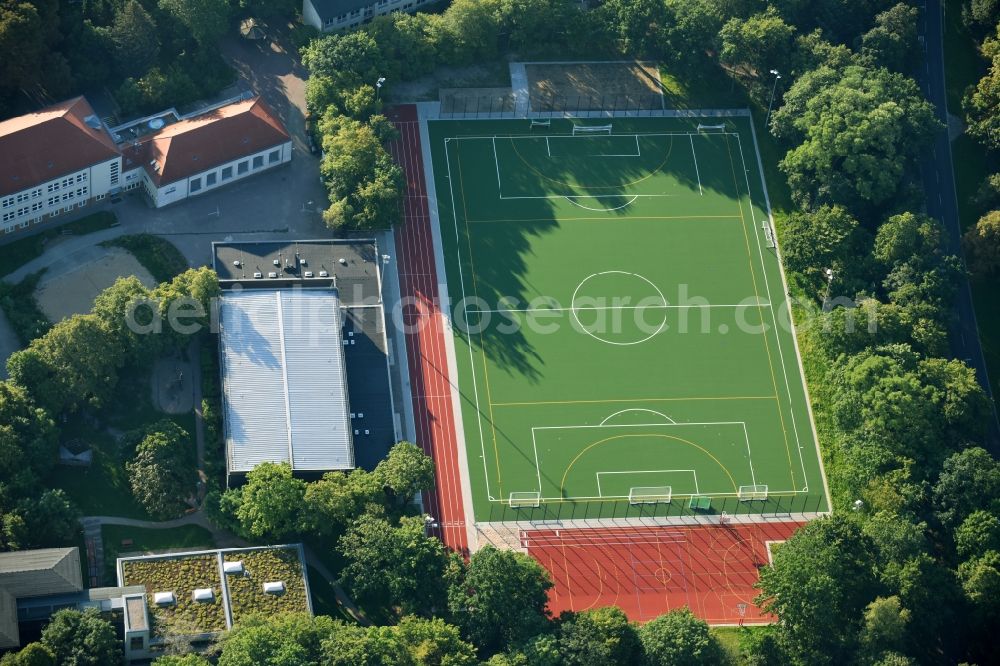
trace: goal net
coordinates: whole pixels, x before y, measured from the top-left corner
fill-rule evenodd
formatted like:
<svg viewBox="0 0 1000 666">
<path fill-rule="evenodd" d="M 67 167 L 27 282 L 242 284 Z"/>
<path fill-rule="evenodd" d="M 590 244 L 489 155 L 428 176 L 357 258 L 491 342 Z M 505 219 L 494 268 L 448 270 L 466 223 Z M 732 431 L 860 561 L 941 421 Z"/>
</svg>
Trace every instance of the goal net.
<svg viewBox="0 0 1000 666">
<path fill-rule="evenodd" d="M 723 124 L 712 125 L 702 124 L 697 124 L 697 130 L 700 132 L 717 131 L 715 132 L 725 131 L 727 125 Z"/>
<path fill-rule="evenodd" d="M 515 509 L 520 508 L 536 508 L 540 506 L 540 492 L 511 492 L 508 501 L 510 507 Z"/>
<path fill-rule="evenodd" d="M 532 119 L 530 122 L 530 128 L 539 127 L 551 127 L 551 119 Z"/>
<path fill-rule="evenodd" d="M 764 501 L 768 499 L 768 485 L 747 485 L 745 486 L 740 486 L 738 490 L 738 497 L 739 501 Z"/>
<path fill-rule="evenodd" d="M 672 486 L 661 486 L 659 487 L 631 487 L 629 493 L 629 501 L 631 505 L 646 504 L 670 503 L 672 495 Z"/>
<path fill-rule="evenodd" d="M 574 136 L 580 135 L 599 134 L 606 134 L 610 135 L 612 132 L 612 124 L 605 125 L 573 125 L 572 132 Z"/>
</svg>

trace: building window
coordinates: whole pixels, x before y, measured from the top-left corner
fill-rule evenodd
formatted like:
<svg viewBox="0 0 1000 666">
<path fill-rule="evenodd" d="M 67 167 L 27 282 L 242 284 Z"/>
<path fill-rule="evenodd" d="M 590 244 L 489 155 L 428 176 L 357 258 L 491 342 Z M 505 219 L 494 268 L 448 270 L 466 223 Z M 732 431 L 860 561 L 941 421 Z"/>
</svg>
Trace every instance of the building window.
<svg viewBox="0 0 1000 666">
<path fill-rule="evenodd" d="M 40 198 L 42 194 L 42 189 L 40 188 L 36 188 L 32 193 L 32 198 Z"/>
<path fill-rule="evenodd" d="M 135 651 L 142 650 L 144 646 L 144 642 L 143 637 L 139 636 L 130 638 L 130 650 Z"/>
<path fill-rule="evenodd" d="M 43 207 L 42 202 L 34 202 L 31 207 L 32 212 L 36 212 L 42 208 Z"/>
<path fill-rule="evenodd" d="M 85 197 L 88 193 L 88 188 L 84 187 L 83 187 L 76 189 L 76 196 L 83 197 Z"/>
<path fill-rule="evenodd" d="M 59 200 L 60 200 L 58 196 L 52 196 L 54 197 L 49 197 L 47 203 L 48 206 L 53 206 L 58 204 Z"/>
<path fill-rule="evenodd" d="M 100 194 L 95 197 L 96 200 L 102 200 L 106 197 L 105 196 L 104 194 Z"/>
<path fill-rule="evenodd" d="M 231 166 L 227 167 L 224 167 L 221 172 L 221 177 L 223 181 L 231 179 L 233 175 L 233 171 Z"/>
<path fill-rule="evenodd" d="M 206 187 L 209 187 L 215 185 L 217 180 L 217 173 L 213 172 L 206 175 Z"/>
<path fill-rule="evenodd" d="M 79 174 L 76 177 L 76 182 L 79 183 L 86 181 L 88 177 L 88 175 L 86 172 Z"/>
<path fill-rule="evenodd" d="M 28 227 L 30 223 L 28 220 L 26 220 L 18 224 L 18 228 L 23 229 Z"/>
<path fill-rule="evenodd" d="M 262 168 L 264 164 L 264 156 L 255 156 L 252 161 L 252 165 L 254 169 Z"/>
<path fill-rule="evenodd" d="M 13 211 L 9 212 L 3 213 L 3 221 L 6 222 L 14 219 L 15 215 L 16 214 Z"/>
<path fill-rule="evenodd" d="M 49 193 L 60 190 L 60 186 L 58 182 L 54 182 L 56 183 L 51 183 L 47 185 L 47 190 Z"/>
<path fill-rule="evenodd" d="M 248 161 L 244 161 L 237 164 L 237 174 L 240 175 L 247 173 L 248 169 Z"/>
<path fill-rule="evenodd" d="M 281 150 L 276 150 L 269 153 L 268 160 L 271 165 L 279 161 L 280 161 L 281 154 Z"/>
<path fill-rule="evenodd" d="M 13 206 L 15 202 L 13 197 L 9 197 L 9 198 L 4 199 L 2 203 L 2 208 L 7 208 Z"/>
<path fill-rule="evenodd" d="M 17 211 L 17 216 L 19 217 L 25 215 L 30 211 L 29 207 L 25 206 L 26 207 L 19 208 Z"/>
<path fill-rule="evenodd" d="M 200 177 L 191 179 L 190 184 L 190 192 L 196 192 L 201 190 L 202 186 Z"/>
<path fill-rule="evenodd" d="M 110 166 L 110 184 L 114 186 L 119 184 L 120 167 L 118 161 L 113 161 Z"/>
<path fill-rule="evenodd" d="M 73 196 L 73 192 L 66 192 L 61 196 L 62 201 L 66 201 Z"/>
</svg>

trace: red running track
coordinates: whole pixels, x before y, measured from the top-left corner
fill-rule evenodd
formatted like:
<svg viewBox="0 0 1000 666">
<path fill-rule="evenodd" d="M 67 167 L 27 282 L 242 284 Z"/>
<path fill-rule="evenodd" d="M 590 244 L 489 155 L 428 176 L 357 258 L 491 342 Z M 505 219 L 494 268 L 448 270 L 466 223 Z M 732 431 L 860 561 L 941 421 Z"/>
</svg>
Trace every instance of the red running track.
<svg viewBox="0 0 1000 666">
<path fill-rule="evenodd" d="M 433 491 L 424 495 L 425 510 L 439 523 L 438 534 L 447 546 L 467 557 L 469 552 L 458 459 L 457 441 L 445 344 L 446 332 L 440 306 L 436 267 L 421 150 L 419 123 L 415 105 L 393 107 L 386 115 L 400 132 L 400 137 L 389 145 L 389 151 L 405 173 L 406 192 L 403 204 L 403 223 L 395 232 L 397 265 L 403 302 L 403 320 L 417 442 L 436 463 L 436 485 Z"/>
<path fill-rule="evenodd" d="M 549 608 L 555 615 L 565 610 L 578 611 L 608 605 L 620 606 L 633 621 L 646 621 L 673 609 L 686 606 L 697 616 L 712 624 L 737 624 L 741 623 L 740 604 L 745 604 L 743 621 L 749 625 L 774 621 L 753 604 L 759 568 L 769 562 L 766 541 L 785 541 L 803 522 L 792 523 L 738 524 L 698 526 L 590 529 L 529 530 L 521 533 L 522 546 L 549 571 L 556 586 L 550 592 Z"/>
</svg>

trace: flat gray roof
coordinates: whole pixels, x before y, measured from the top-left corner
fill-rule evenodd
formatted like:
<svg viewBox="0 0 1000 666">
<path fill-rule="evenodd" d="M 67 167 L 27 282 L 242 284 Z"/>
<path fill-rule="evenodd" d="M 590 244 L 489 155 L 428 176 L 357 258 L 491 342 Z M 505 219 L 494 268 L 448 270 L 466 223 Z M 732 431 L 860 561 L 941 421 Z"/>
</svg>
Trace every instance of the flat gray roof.
<svg viewBox="0 0 1000 666">
<path fill-rule="evenodd" d="M 336 290 L 265 289 L 227 292 L 222 296 L 220 336 L 228 472 L 246 473 L 262 462 L 289 462 L 295 471 L 317 472 L 348 469 L 355 467 L 342 334 L 342 315 Z"/>
</svg>

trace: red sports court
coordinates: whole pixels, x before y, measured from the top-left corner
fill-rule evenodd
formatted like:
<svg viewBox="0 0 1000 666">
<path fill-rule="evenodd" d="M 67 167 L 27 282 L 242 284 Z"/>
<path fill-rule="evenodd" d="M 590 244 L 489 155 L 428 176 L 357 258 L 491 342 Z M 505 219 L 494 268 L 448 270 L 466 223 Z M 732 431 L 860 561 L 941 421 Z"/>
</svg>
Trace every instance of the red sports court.
<svg viewBox="0 0 1000 666">
<path fill-rule="evenodd" d="M 759 624 L 773 621 L 772 617 L 761 612 L 753 603 L 759 568 L 769 563 L 768 543 L 785 541 L 803 522 L 774 522 L 757 524 L 723 524 L 704 526 L 674 526 L 627 528 L 526 530 L 521 533 L 522 546 L 549 571 L 555 584 L 550 594 L 550 610 L 556 615 L 565 610 L 579 611 L 609 605 L 620 606 L 633 621 L 647 621 L 672 609 L 687 606 L 699 617 L 712 624 Z"/>
</svg>

